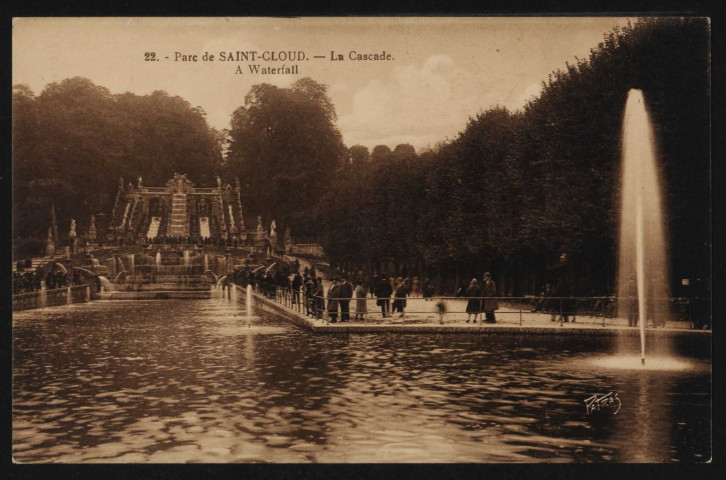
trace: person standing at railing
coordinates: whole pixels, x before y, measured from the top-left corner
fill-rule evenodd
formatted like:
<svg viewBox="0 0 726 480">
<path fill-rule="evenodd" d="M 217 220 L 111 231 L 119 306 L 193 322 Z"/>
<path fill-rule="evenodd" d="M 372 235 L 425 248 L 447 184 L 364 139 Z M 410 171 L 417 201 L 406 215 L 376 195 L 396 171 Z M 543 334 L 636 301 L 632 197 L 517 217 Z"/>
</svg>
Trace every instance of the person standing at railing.
<svg viewBox="0 0 726 480">
<path fill-rule="evenodd" d="M 41 267 L 39 266 L 35 273 L 32 273 L 30 281 L 31 281 L 32 289 L 35 290 L 39 290 L 43 287 L 43 283 L 42 272 Z"/>
<path fill-rule="evenodd" d="M 542 311 L 545 301 L 545 289 L 543 288 L 540 293 L 533 301 L 532 306 L 530 312 L 535 313 Z"/>
<path fill-rule="evenodd" d="M 390 303 L 390 299 L 392 292 L 392 287 L 385 274 L 383 274 L 380 279 L 376 287 L 375 294 L 377 298 L 377 305 L 381 307 L 382 317 L 385 318 L 389 309 Z"/>
<path fill-rule="evenodd" d="M 305 305 L 306 307 L 306 316 L 315 316 L 315 282 L 307 274 L 304 279 L 303 287 Z"/>
<path fill-rule="evenodd" d="M 330 323 L 337 323 L 338 312 L 340 291 L 340 286 L 338 280 L 338 278 L 334 276 L 331 280 L 332 280 L 332 284 L 329 288 L 327 296 L 328 300 L 328 314 L 330 318 Z"/>
<path fill-rule="evenodd" d="M 406 298 L 409 292 L 408 286 L 406 282 L 399 276 L 396 281 L 396 287 L 394 295 L 395 300 L 394 301 L 392 309 L 392 313 L 394 313 L 399 310 L 401 314 L 400 317 L 402 318 L 405 316 Z"/>
<path fill-rule="evenodd" d="M 292 295 L 292 302 L 295 306 L 300 303 L 300 290 L 303 284 L 303 279 L 297 270 L 291 283 Z"/>
<path fill-rule="evenodd" d="M 468 299 L 468 301 L 466 309 L 467 317 L 466 323 L 470 323 L 472 313 L 474 317 L 473 323 L 476 323 L 478 316 L 481 311 L 482 303 L 481 297 L 482 291 L 478 284 L 477 278 L 471 280 L 465 294 Z"/>
<path fill-rule="evenodd" d="M 323 283 L 321 277 L 317 277 L 314 293 L 315 316 L 318 320 L 323 318 L 323 312 L 325 308 L 325 304 Z"/>
<path fill-rule="evenodd" d="M 570 321 L 570 316 L 572 316 L 572 323 L 576 322 L 575 309 L 575 303 L 572 298 L 574 293 L 573 280 L 573 267 L 566 252 L 563 252 L 560 257 L 558 265 L 554 269 L 557 278 L 555 291 L 557 295 L 560 309 L 560 319 L 564 324 Z"/>
<path fill-rule="evenodd" d="M 367 294 L 366 290 L 364 286 L 364 281 L 362 278 L 358 280 L 357 285 L 355 289 L 356 305 L 356 320 L 364 320 L 364 316 L 367 312 L 367 301 L 366 303 Z"/>
<path fill-rule="evenodd" d="M 495 312 L 499 307 L 497 298 L 485 298 L 483 301 L 483 310 L 485 313 L 486 323 L 496 323 Z M 490 273 L 486 272 L 483 278 L 482 293 L 482 297 L 497 297 L 497 291 L 496 284 L 492 278 Z"/>
<path fill-rule="evenodd" d="M 543 295 L 544 299 L 542 310 L 545 313 L 550 313 L 550 318 L 551 322 L 555 322 L 557 319 L 557 313 L 555 313 L 559 311 L 559 305 L 556 301 L 551 299 L 554 295 L 554 290 L 551 283 L 547 283 L 545 286 Z"/>
<path fill-rule="evenodd" d="M 49 291 L 50 290 L 57 288 L 57 278 L 55 273 L 51 270 L 46 276 L 46 287 Z"/>
<path fill-rule="evenodd" d="M 341 318 L 341 322 L 349 322 L 350 313 L 349 310 L 350 302 L 352 298 L 353 294 L 353 286 L 344 275 L 341 279 L 342 283 L 340 285 L 339 292 L 340 302 Z"/>
</svg>

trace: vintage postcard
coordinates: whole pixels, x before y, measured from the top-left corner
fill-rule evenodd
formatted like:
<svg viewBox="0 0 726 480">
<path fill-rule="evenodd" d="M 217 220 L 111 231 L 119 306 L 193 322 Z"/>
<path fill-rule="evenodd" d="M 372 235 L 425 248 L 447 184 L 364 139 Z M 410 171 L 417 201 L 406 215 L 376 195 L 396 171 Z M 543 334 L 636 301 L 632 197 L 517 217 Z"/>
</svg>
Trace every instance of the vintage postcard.
<svg viewBox="0 0 726 480">
<path fill-rule="evenodd" d="M 706 463 L 712 460 L 710 19 L 693 17 L 14 18 L 12 35 L 13 259 L 12 458 L 18 464 L 73 463 Z"/>
</svg>

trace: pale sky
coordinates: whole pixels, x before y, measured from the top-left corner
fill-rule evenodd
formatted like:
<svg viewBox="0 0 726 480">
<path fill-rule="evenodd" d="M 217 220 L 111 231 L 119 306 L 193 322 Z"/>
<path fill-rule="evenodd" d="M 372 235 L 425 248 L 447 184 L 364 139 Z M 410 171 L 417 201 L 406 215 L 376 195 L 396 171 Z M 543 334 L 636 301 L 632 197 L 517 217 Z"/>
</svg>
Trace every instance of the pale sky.
<svg viewBox="0 0 726 480">
<path fill-rule="evenodd" d="M 306 76 L 327 85 L 338 115 L 337 124 L 348 147 L 358 143 L 372 149 L 375 145 L 409 143 L 419 149 L 457 136 L 471 116 L 497 105 L 519 110 L 529 98 L 539 95 L 541 84 L 551 72 L 578 58 L 587 58 L 590 52 L 614 26 L 624 26 L 629 19 L 610 17 L 583 18 L 314 18 L 292 19 L 255 18 L 15 18 L 13 30 L 13 84 L 28 84 L 38 95 L 46 84 L 77 76 L 85 77 L 115 93 L 130 92 L 141 95 L 162 89 L 206 110 L 208 123 L 217 129 L 228 128 L 232 112 L 241 105 L 252 84 L 267 83 L 285 87 Z M 250 51 L 260 52 L 303 51 L 307 59 L 299 61 L 219 62 L 219 52 Z M 248 63 L 268 67 L 298 65 L 298 74 L 266 75 L 250 73 Z M 393 61 L 350 61 L 350 51 L 362 53 L 390 52 Z M 198 62 L 174 62 L 175 52 L 198 56 Z M 145 52 L 155 52 L 159 62 L 145 61 Z M 330 61 L 331 51 L 344 55 L 345 61 Z M 206 62 L 201 59 L 205 51 L 215 55 L 215 61 Z M 234 74 L 239 65 L 244 73 Z"/>
</svg>

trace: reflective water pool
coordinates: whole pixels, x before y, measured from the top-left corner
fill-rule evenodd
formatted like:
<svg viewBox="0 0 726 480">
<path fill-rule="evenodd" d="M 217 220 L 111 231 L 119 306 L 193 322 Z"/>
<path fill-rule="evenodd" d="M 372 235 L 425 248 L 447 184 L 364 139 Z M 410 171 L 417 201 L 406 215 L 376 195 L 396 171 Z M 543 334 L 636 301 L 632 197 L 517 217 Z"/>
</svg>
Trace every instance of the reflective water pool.
<svg viewBox="0 0 726 480">
<path fill-rule="evenodd" d="M 576 462 L 704 462 L 711 457 L 710 337 L 673 338 L 649 348 L 674 350 L 688 368 L 676 370 L 626 370 L 608 367 L 607 357 L 616 352 L 639 352 L 639 339 L 488 335 L 315 335 L 259 309 L 250 323 L 240 306 L 219 300 L 111 301 L 19 312 L 14 315 L 13 420 L 13 457 L 18 462 Z M 616 390 L 623 406 L 616 416 L 594 419 L 586 415 L 585 398 Z"/>
</svg>

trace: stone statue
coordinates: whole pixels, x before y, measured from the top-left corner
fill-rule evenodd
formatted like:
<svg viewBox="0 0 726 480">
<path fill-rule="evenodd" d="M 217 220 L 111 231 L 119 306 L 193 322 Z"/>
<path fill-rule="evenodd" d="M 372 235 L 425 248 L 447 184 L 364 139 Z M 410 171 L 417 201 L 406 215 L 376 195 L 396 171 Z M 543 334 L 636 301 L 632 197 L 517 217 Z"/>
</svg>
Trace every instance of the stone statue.
<svg viewBox="0 0 726 480">
<path fill-rule="evenodd" d="M 46 242 L 45 252 L 46 256 L 52 257 L 54 255 L 55 251 L 55 246 L 53 240 L 53 228 L 49 226 L 48 232 L 48 236 Z"/>
<path fill-rule="evenodd" d="M 271 221 L 270 232 L 270 236 L 272 237 L 277 235 L 276 232 L 276 224 L 275 220 L 273 220 Z"/>
<path fill-rule="evenodd" d="M 142 178 L 140 175 L 138 178 L 138 188 L 140 189 L 142 186 Z"/>
<path fill-rule="evenodd" d="M 75 219 L 72 219 L 71 222 L 69 236 L 69 254 L 74 254 L 75 252 L 77 242 L 76 223 Z"/>
<path fill-rule="evenodd" d="M 95 215 L 91 215 L 90 226 L 88 232 L 87 239 L 88 237 L 89 241 L 94 242 L 96 239 Z"/>
<path fill-rule="evenodd" d="M 216 178 L 218 188 L 221 188 L 222 186 L 222 181 L 219 175 L 217 175 Z"/>
<path fill-rule="evenodd" d="M 258 220 L 257 231 L 260 233 L 264 231 L 262 223 L 262 216 L 258 216 Z"/>
</svg>

